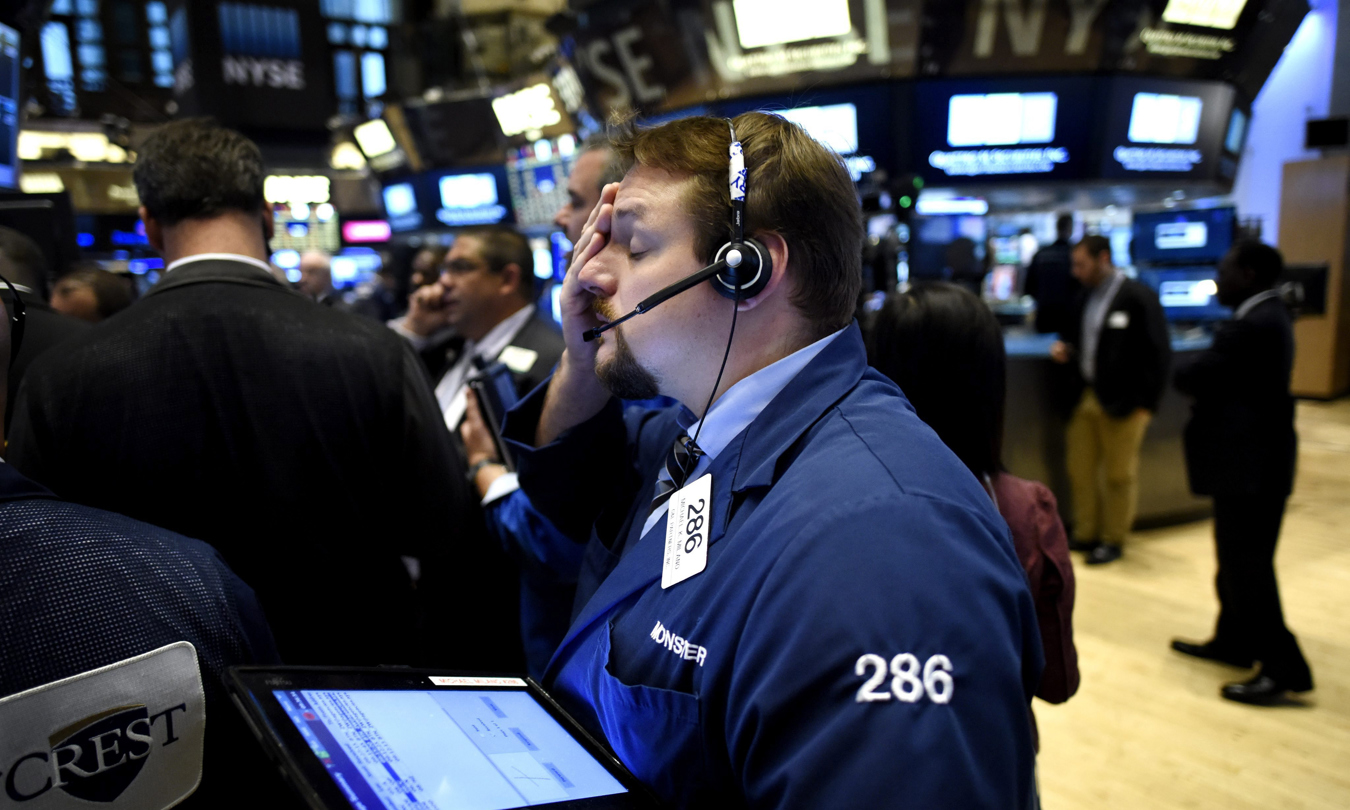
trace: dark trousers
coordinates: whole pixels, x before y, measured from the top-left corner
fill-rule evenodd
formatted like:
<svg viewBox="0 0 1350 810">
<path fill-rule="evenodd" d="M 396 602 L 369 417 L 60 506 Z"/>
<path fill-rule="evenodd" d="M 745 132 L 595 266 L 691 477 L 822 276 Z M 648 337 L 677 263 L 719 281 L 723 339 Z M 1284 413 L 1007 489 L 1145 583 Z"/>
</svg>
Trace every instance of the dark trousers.
<svg viewBox="0 0 1350 810">
<path fill-rule="evenodd" d="M 1221 607 L 1214 638 L 1215 644 L 1242 657 L 1250 656 L 1261 663 L 1261 672 L 1293 691 L 1312 689 L 1311 673 L 1294 636 L 1285 626 L 1274 568 L 1274 556 L 1285 507 L 1285 495 L 1242 495 L 1214 497 L 1215 534 L 1218 563 L 1216 583 Z"/>
</svg>

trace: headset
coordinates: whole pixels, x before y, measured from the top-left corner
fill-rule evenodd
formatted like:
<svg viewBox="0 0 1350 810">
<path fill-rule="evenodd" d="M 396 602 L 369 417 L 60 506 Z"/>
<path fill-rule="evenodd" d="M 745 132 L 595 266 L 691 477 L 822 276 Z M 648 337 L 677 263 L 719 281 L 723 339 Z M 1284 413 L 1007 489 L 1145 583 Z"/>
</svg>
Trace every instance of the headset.
<svg viewBox="0 0 1350 810">
<path fill-rule="evenodd" d="M 746 237 L 744 231 L 744 211 L 747 181 L 742 145 L 737 139 L 732 121 L 727 119 L 730 135 L 729 162 L 729 184 L 731 204 L 731 240 L 717 250 L 712 264 L 660 290 L 642 301 L 626 315 L 583 333 L 584 341 L 591 342 L 605 332 L 638 315 L 649 311 L 661 303 L 710 279 L 714 288 L 720 295 L 738 302 L 752 298 L 764 290 L 771 278 L 772 258 L 766 247 L 755 239 Z"/>
</svg>

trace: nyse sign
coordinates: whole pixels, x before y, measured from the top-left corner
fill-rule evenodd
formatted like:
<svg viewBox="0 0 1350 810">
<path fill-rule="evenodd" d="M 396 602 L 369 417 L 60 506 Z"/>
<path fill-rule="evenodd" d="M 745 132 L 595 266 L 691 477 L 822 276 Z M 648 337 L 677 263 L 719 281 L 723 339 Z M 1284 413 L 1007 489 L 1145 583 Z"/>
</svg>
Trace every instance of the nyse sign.
<svg viewBox="0 0 1350 810">
<path fill-rule="evenodd" d="M 305 90 L 304 62 L 297 59 L 282 59 L 227 55 L 222 58 L 222 72 L 225 84 L 293 90 Z"/>
</svg>

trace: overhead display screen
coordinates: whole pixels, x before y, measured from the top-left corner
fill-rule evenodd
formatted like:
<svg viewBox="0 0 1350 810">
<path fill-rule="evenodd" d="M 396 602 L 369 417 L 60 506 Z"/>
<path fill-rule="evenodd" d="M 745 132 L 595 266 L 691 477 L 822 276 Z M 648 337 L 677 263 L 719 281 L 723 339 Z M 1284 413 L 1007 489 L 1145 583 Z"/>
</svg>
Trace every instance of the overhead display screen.
<svg viewBox="0 0 1350 810">
<path fill-rule="evenodd" d="M 438 205 L 435 216 L 441 223 L 453 227 L 503 223 L 508 218 L 510 211 L 502 202 L 509 199 L 504 168 L 495 167 L 488 169 L 436 176 L 435 183 Z"/>
<path fill-rule="evenodd" d="M 1230 181 L 1235 164 L 1220 172 L 1220 153 L 1229 135 L 1240 143 L 1245 131 L 1245 123 L 1239 125 L 1236 133 L 1232 132 L 1235 92 L 1224 83 L 1149 79 L 1115 78 L 1106 83 L 1109 88 L 1102 147 L 1102 177 L 1141 180 L 1148 177 L 1210 179 L 1217 177 Z"/>
<path fill-rule="evenodd" d="M 391 231 L 398 232 L 409 231 L 421 227 L 423 220 L 418 204 L 416 191 L 412 180 L 384 186 L 382 194 Z"/>
<path fill-rule="evenodd" d="M 858 127 L 856 106 L 850 102 L 823 106 L 803 107 L 784 110 L 778 113 L 784 118 L 801 126 L 816 140 L 841 155 L 851 155 L 858 151 Z"/>
<path fill-rule="evenodd" d="M 916 165 L 926 180 L 945 182 L 1011 180 L 1077 179 L 1091 175 L 1093 157 L 1089 142 L 1093 108 L 1092 79 L 1083 78 L 974 81 L 938 81 L 921 83 L 915 90 Z"/>
<path fill-rule="evenodd" d="M 17 153 L 17 140 L 19 125 L 20 42 L 18 33 L 13 29 L 0 24 L 0 187 L 15 188 L 18 164 Z"/>
</svg>

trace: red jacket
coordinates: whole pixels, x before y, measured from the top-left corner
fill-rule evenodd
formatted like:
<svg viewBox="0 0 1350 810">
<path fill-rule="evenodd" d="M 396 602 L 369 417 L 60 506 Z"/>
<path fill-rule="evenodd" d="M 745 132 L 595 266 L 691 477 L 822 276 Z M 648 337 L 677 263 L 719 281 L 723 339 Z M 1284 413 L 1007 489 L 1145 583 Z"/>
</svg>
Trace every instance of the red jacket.
<svg viewBox="0 0 1350 810">
<path fill-rule="evenodd" d="M 1051 703 L 1063 703 L 1077 691 L 1080 679 L 1072 628 L 1072 614 L 1075 592 L 1075 580 L 1065 529 L 1059 517 L 1055 497 L 1045 485 L 1003 473 L 993 478 L 992 486 L 998 510 L 1010 527 L 1019 560 L 1026 574 L 1034 602 L 1045 655 L 1045 667 L 1037 696 Z"/>
</svg>

